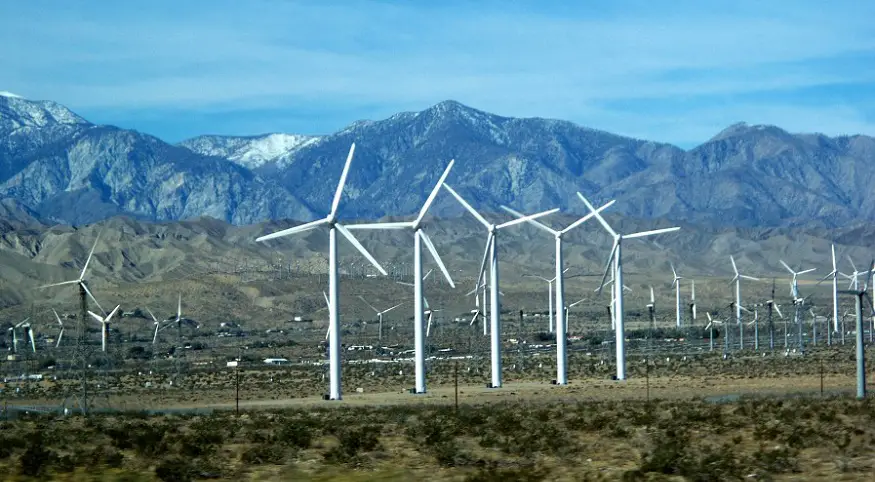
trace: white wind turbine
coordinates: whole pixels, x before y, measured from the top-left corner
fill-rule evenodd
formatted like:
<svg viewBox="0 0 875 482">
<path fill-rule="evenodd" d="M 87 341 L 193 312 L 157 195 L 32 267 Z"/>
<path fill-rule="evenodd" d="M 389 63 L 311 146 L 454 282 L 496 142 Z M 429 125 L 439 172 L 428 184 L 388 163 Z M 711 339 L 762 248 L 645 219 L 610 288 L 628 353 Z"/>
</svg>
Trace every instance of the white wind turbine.
<svg viewBox="0 0 875 482">
<path fill-rule="evenodd" d="M 20 324 L 23 329 L 24 327 L 26 339 L 28 339 L 34 353 L 36 352 L 35 341 L 31 323 L 27 322 Z"/>
<path fill-rule="evenodd" d="M 672 285 L 675 289 L 676 293 L 676 327 L 680 328 L 682 323 L 681 308 L 680 284 L 680 280 L 684 279 L 678 275 L 673 265 L 670 261 L 670 266 L 673 274 L 673 278 Z"/>
<path fill-rule="evenodd" d="M 709 351 L 713 351 L 714 345 L 714 325 L 722 325 L 724 321 L 715 320 L 711 318 L 710 312 L 706 312 L 707 317 L 709 321 L 708 325 L 704 328 L 709 331 Z"/>
<path fill-rule="evenodd" d="M 57 341 L 56 342 L 56 348 L 60 347 L 61 342 L 65 329 L 64 325 L 62 321 L 57 312 L 54 309 L 52 310 L 55 316 L 57 322 L 60 326 L 60 329 Z"/>
<path fill-rule="evenodd" d="M 383 322 L 383 315 L 403 305 L 404 303 L 399 303 L 387 309 L 381 311 L 376 308 L 361 296 L 358 297 L 369 307 L 374 310 L 378 319 L 378 340 L 382 342 Z"/>
<path fill-rule="evenodd" d="M 16 354 L 18 353 L 17 346 L 18 348 L 18 339 L 17 335 L 16 330 L 24 326 L 28 323 L 29 317 L 24 320 L 13 326 L 7 330 L 11 332 L 13 341 L 13 353 Z"/>
<path fill-rule="evenodd" d="M 433 243 L 423 229 L 423 220 L 454 164 L 454 160 L 451 160 L 427 198 L 414 221 L 402 222 L 392 222 L 350 225 L 349 229 L 376 229 L 380 230 L 403 229 L 409 229 L 413 231 L 414 239 L 414 350 L 415 372 L 415 393 L 421 394 L 426 392 L 425 339 L 426 335 L 424 299 L 423 292 L 422 257 L 422 245 L 424 244 L 451 287 L 455 289 L 455 285 L 446 267 L 442 261 Z"/>
<path fill-rule="evenodd" d="M 101 341 L 102 351 L 106 353 L 107 338 L 109 330 L 110 323 L 113 316 L 119 311 L 120 305 L 117 305 L 109 314 L 104 317 L 94 313 L 95 312 L 88 311 L 88 314 L 92 316 L 95 320 L 101 324 L 101 334 L 102 332 Z"/>
<path fill-rule="evenodd" d="M 695 285 L 694 280 L 690 280 L 691 282 L 691 298 L 690 302 L 691 322 L 694 326 L 697 316 L 696 304 L 695 299 Z"/>
<path fill-rule="evenodd" d="M 832 243 L 831 248 L 832 271 L 821 279 L 818 284 L 828 279 L 832 278 L 833 309 L 833 332 L 835 333 L 839 332 L 839 311 L 838 288 L 838 281 L 837 277 L 839 272 L 838 273 L 835 251 L 835 245 Z"/>
<path fill-rule="evenodd" d="M 567 385 L 567 316 L 564 298 L 564 276 L 563 241 L 565 234 L 578 227 L 595 215 L 613 205 L 615 201 L 611 200 L 599 208 L 596 212 L 585 215 L 561 230 L 556 230 L 534 219 L 528 219 L 529 223 L 554 236 L 555 248 L 555 282 L 556 324 L 557 374 L 556 385 Z M 501 207 L 519 219 L 527 219 L 524 215 L 506 206 Z"/>
<path fill-rule="evenodd" d="M 545 277 L 537 275 L 526 274 L 525 277 L 534 277 L 544 281 L 548 283 L 548 308 L 549 312 L 548 325 L 549 333 L 553 333 L 553 305 L 553 283 L 558 279 L 554 276 L 553 278 L 549 279 Z M 569 268 L 565 268 L 562 272 L 564 273 L 570 270 L 570 266 Z"/>
<path fill-rule="evenodd" d="M 473 215 L 488 231 L 488 235 L 483 258 L 475 287 L 479 287 L 480 280 L 484 278 L 487 262 L 489 262 L 490 278 L 490 334 L 491 356 L 491 388 L 498 388 L 502 387 L 501 333 L 499 287 L 499 267 L 496 240 L 498 233 L 501 229 L 557 212 L 557 208 L 519 218 L 499 224 L 490 223 L 454 190 L 448 185 L 444 183 L 443 185 L 463 207 Z"/>
<path fill-rule="evenodd" d="M 742 350 L 744 348 L 743 329 L 741 318 L 741 310 L 749 311 L 741 305 L 741 295 L 740 280 L 742 278 L 755 281 L 759 281 L 759 278 L 749 276 L 740 274 L 733 256 L 731 254 L 730 257 L 734 273 L 733 279 L 729 282 L 730 284 L 735 283 L 735 293 L 736 297 L 735 304 L 736 323 L 739 327 L 740 331 L 740 336 L 739 345 Z"/>
<path fill-rule="evenodd" d="M 385 270 L 361 244 L 345 226 L 338 222 L 337 213 L 343 189 L 354 153 L 355 144 L 352 144 L 337 187 L 331 206 L 330 212 L 325 218 L 276 232 L 257 238 L 257 242 L 309 231 L 320 226 L 327 226 L 329 230 L 329 329 L 331 333 L 329 343 L 329 360 L 330 382 L 329 399 L 334 400 L 341 400 L 340 331 L 339 326 L 340 318 L 339 303 L 337 253 L 337 232 L 343 236 L 369 261 L 384 275 L 388 275 Z"/>
<path fill-rule="evenodd" d="M 95 304 L 101 312 L 105 314 L 105 312 L 102 308 L 99 303 L 87 287 L 87 283 L 85 279 L 86 272 L 100 238 L 100 233 L 98 233 L 90 252 L 82 269 L 78 278 L 73 280 L 50 284 L 41 286 L 40 288 L 46 288 L 73 284 L 77 284 L 80 288 L 80 293 L 85 293 Z"/>
<path fill-rule="evenodd" d="M 159 321 L 151 311 L 149 308 L 146 308 L 147 311 L 153 319 L 154 329 L 152 344 L 154 345 L 156 343 L 157 339 L 157 335 L 159 331 L 160 323 Z"/>
<path fill-rule="evenodd" d="M 805 299 L 799 295 L 798 284 L 798 275 L 805 274 L 813 271 L 817 268 L 813 268 L 797 272 L 790 268 L 783 260 L 778 260 L 792 276 L 790 286 L 790 293 L 793 298 L 794 310 L 794 323 L 796 323 L 799 333 L 799 349 L 802 350 L 802 337 L 801 333 L 802 327 L 802 322 L 800 318 L 800 308 L 804 302 Z"/>
<path fill-rule="evenodd" d="M 604 219 L 586 198 L 578 191 L 578 196 L 610 235 L 614 238 L 613 246 L 609 255 L 602 281 L 603 284 L 613 264 L 615 293 L 616 297 L 614 313 L 616 346 L 617 370 L 616 379 L 621 380 L 626 380 L 625 339 L 625 334 L 623 304 L 623 297 L 622 248 L 622 240 L 630 239 L 677 231 L 680 227 L 667 228 L 641 232 L 626 235 L 616 232 Z"/>
<path fill-rule="evenodd" d="M 850 281 L 848 290 L 859 291 L 859 279 L 861 276 L 868 275 L 870 271 L 862 271 L 862 272 L 858 270 L 850 256 L 846 256 L 852 267 L 853 271 L 851 275 L 848 275 L 840 272 L 838 273 Z"/>
</svg>

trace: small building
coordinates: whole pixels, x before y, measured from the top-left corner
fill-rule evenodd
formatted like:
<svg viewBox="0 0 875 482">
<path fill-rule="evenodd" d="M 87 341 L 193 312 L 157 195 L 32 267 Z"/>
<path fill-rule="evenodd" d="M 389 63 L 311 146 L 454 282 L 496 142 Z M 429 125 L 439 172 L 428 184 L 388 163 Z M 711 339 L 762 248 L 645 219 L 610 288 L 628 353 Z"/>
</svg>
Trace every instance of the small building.
<svg viewBox="0 0 875 482">
<path fill-rule="evenodd" d="M 266 358 L 263 362 L 268 365 L 288 365 L 292 362 L 284 358 Z"/>
</svg>

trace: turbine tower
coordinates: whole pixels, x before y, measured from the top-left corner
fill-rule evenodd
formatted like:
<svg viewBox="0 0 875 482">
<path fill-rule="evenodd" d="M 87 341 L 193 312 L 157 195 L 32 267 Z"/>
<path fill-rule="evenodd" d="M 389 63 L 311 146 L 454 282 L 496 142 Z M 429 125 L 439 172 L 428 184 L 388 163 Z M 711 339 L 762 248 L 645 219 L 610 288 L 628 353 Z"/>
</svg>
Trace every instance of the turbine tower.
<svg viewBox="0 0 875 482">
<path fill-rule="evenodd" d="M 556 385 L 567 385 L 567 321 L 564 297 L 564 279 L 563 238 L 567 233 L 581 225 L 594 216 L 593 212 L 580 218 L 563 229 L 556 230 L 534 219 L 529 219 L 527 222 L 554 236 L 555 246 L 555 305 L 556 321 L 557 376 L 555 381 Z M 505 210 L 519 219 L 525 219 L 526 216 L 506 206 L 500 206 Z M 615 201 L 611 200 L 599 208 L 598 213 L 613 205 Z"/>
<path fill-rule="evenodd" d="M 835 251 L 835 245 L 832 243 L 831 248 L 832 271 L 821 279 L 818 284 L 818 285 L 824 281 L 831 278 L 832 280 L 833 308 L 833 333 L 839 332 L 839 311 L 838 288 L 838 279 L 837 281 L 838 272 Z"/>
<path fill-rule="evenodd" d="M 329 361 L 330 379 L 329 400 L 341 400 L 340 331 L 339 326 L 340 322 L 337 255 L 337 236 L 338 232 L 344 237 L 374 266 L 385 276 L 387 272 L 344 225 L 337 220 L 337 212 L 355 148 L 354 142 L 351 147 L 338 184 L 331 206 L 329 214 L 324 218 L 263 236 L 255 240 L 259 242 L 308 231 L 321 226 L 327 226 L 329 230 L 329 326 L 330 333 L 329 348 Z"/>
<path fill-rule="evenodd" d="M 496 241 L 498 230 L 557 212 L 558 208 L 530 215 L 499 224 L 490 223 L 454 190 L 445 183 L 443 185 L 463 207 L 473 215 L 488 231 L 488 235 L 483 258 L 475 287 L 479 287 L 480 281 L 484 276 L 488 260 L 490 272 L 490 334 L 491 356 L 491 388 L 498 388 L 502 387 L 501 358 L 501 337 L 499 287 L 499 267 Z M 560 316 L 563 310 L 559 309 Z"/>
<path fill-rule="evenodd" d="M 423 220 L 454 164 L 454 160 L 451 160 L 426 200 L 414 221 L 378 223 L 350 225 L 349 229 L 374 229 L 378 230 L 411 229 L 414 235 L 414 327 L 415 393 L 421 394 L 426 392 L 425 356 L 425 323 L 422 264 L 422 245 L 424 244 L 451 287 L 455 289 L 455 284 L 432 242 L 423 229 Z"/>
<path fill-rule="evenodd" d="M 614 304 L 615 308 L 614 318 L 616 319 L 615 327 L 617 370 L 616 377 L 619 380 L 626 380 L 625 341 L 625 334 L 623 304 L 623 298 L 622 245 L 623 240 L 643 237 L 670 232 L 678 231 L 680 227 L 667 228 L 634 233 L 625 235 L 617 232 L 608 224 L 593 206 L 581 193 L 577 192 L 578 196 L 610 235 L 614 238 L 613 246 L 609 255 L 602 281 L 602 285 L 612 267 L 613 262 L 614 282 L 616 300 Z"/>
<path fill-rule="evenodd" d="M 676 293 L 676 327 L 680 328 L 682 323 L 681 318 L 681 306 L 680 285 L 679 281 L 683 278 L 678 275 L 673 265 L 670 261 L 670 266 L 673 274 L 673 278 L 672 285 L 675 289 Z"/>
</svg>

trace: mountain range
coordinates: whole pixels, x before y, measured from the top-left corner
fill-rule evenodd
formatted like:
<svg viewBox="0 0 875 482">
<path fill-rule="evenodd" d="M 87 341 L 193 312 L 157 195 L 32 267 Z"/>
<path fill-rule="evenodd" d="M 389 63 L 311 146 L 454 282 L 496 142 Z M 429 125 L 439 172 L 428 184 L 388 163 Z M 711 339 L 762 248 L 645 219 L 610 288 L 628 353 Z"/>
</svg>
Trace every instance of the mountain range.
<svg viewBox="0 0 875 482">
<path fill-rule="evenodd" d="M 312 136 L 276 133 L 253 137 L 201 136 L 172 145 L 150 135 L 111 126 L 94 125 L 63 106 L 52 101 L 33 101 L 5 94 L 0 96 L 0 193 L 3 209 L 51 223 L 85 224 L 120 214 L 147 221 L 168 221 L 207 216 L 238 225 L 281 219 L 308 220 L 325 215 L 350 144 L 356 142 L 356 155 L 340 210 L 343 218 L 377 218 L 415 213 L 450 158 L 457 161 L 447 182 L 479 208 L 495 212 L 502 203 L 529 212 L 556 207 L 575 213 L 584 212 L 575 194 L 579 190 L 595 202 L 618 199 L 613 211 L 637 218 L 664 219 L 710 226 L 763 227 L 818 226 L 832 228 L 875 220 L 875 138 L 860 135 L 837 137 L 814 134 L 792 134 L 773 126 L 732 125 L 698 147 L 686 151 L 670 144 L 629 138 L 557 120 L 497 116 L 447 100 L 420 112 L 404 112 L 379 121 L 359 121 L 332 135 Z M 457 216 L 462 210 L 446 196 L 440 196 L 433 213 L 439 216 Z"/>
</svg>

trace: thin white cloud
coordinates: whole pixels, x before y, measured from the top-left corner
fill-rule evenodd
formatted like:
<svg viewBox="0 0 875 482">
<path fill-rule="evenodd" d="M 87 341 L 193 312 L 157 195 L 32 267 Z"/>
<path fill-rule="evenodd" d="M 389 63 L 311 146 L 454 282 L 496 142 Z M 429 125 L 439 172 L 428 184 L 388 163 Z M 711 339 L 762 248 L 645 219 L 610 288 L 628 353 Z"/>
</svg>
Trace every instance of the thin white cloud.
<svg viewBox="0 0 875 482">
<path fill-rule="evenodd" d="M 626 116 L 609 106 L 616 101 L 726 96 L 847 84 L 872 84 L 875 77 L 875 29 L 870 28 L 874 7 L 865 2 L 778 2 L 782 8 L 757 2 L 708 3 L 684 2 L 656 6 L 640 2 L 626 12 L 552 12 L 543 7 L 491 8 L 464 4 L 420 6 L 359 2 L 329 6 L 283 2 L 222 2 L 169 4 L 152 2 L 152 9 L 127 3 L 83 13 L 75 9 L 45 8 L 35 13 L 24 4 L 12 7 L 18 18 L 0 31 L 0 87 L 25 92 L 32 98 L 50 98 L 80 109 L 249 109 L 317 103 L 349 106 L 351 122 L 363 106 L 384 105 L 386 113 L 454 98 L 479 108 L 504 114 L 561 117 L 607 129 L 612 115 Z M 762 106 L 747 103 L 750 112 L 740 118 L 751 119 Z M 623 131 L 649 131 L 641 121 Z M 687 142 L 667 132 L 656 139 Z M 694 109 L 679 117 L 692 124 Z M 817 117 L 810 117 L 808 130 L 816 130 Z M 23 43 L 17 40 L 30 37 L 40 41 Z"/>
</svg>

